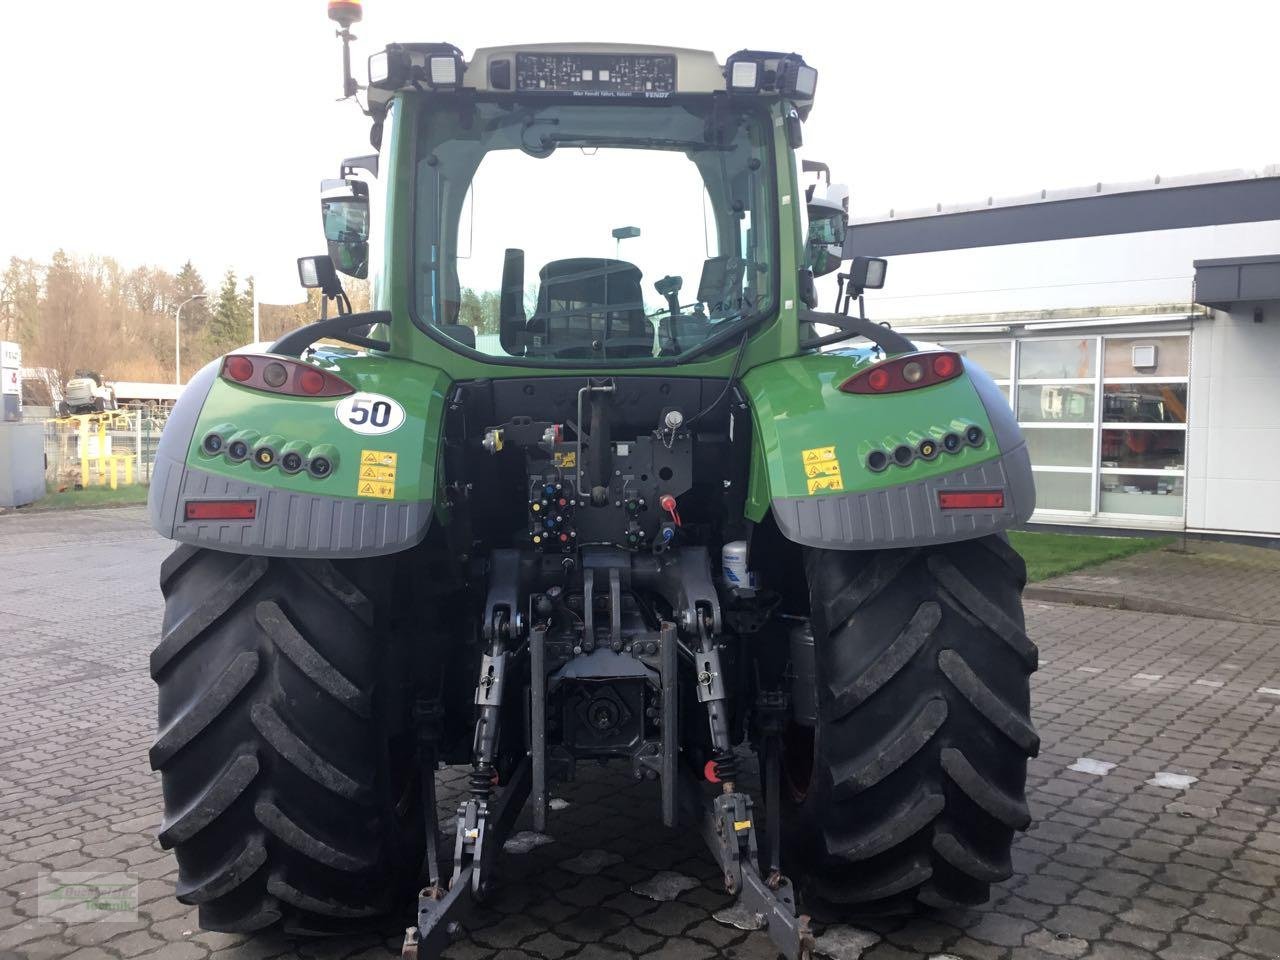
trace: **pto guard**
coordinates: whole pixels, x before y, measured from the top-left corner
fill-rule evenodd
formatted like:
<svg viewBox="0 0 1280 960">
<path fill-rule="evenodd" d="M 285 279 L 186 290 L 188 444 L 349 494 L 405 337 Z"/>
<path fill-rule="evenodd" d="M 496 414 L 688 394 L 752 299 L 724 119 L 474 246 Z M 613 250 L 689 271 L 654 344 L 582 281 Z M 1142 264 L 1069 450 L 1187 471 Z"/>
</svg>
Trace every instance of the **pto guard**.
<svg viewBox="0 0 1280 960">
<path fill-rule="evenodd" d="M 272 474 L 245 465 L 244 479 L 201 468 L 190 454 L 206 402 L 219 382 L 221 358 L 204 367 L 188 383 L 166 425 L 157 450 L 148 502 L 149 517 L 154 530 L 167 538 L 204 547 L 244 554 L 338 559 L 373 556 L 401 551 L 417 544 L 424 537 L 432 515 L 432 500 L 377 500 L 337 496 L 288 489 L 265 482 Z M 251 500 L 255 505 L 253 520 L 187 520 L 185 506 L 188 501 Z M 324 427 L 336 425 L 331 417 Z"/>
<path fill-rule="evenodd" d="M 782 399 L 779 410 L 791 409 L 791 415 L 767 419 L 759 401 L 768 384 L 747 381 L 770 462 L 780 457 L 784 465 L 820 450 L 831 452 L 842 492 L 815 491 L 793 496 L 794 480 L 769 471 L 769 504 L 781 533 L 789 539 L 806 546 L 845 550 L 904 548 L 973 539 L 1022 525 L 1035 509 L 1035 491 L 1028 449 L 1007 401 L 987 373 L 965 360 L 966 377 L 908 394 L 852 397 L 825 386 L 820 399 L 797 418 L 793 411 L 800 408 Z M 849 434 L 888 431 L 899 441 L 930 434 L 911 431 L 912 421 L 924 415 L 921 404 L 944 407 L 955 423 L 979 424 L 987 435 L 981 449 L 964 449 L 951 470 L 946 453 L 903 470 L 891 464 L 883 473 L 872 473 L 864 464 L 868 445 Z M 943 492 L 1002 492 L 1002 508 L 942 509 L 939 495 Z M 782 363 L 814 362 L 819 358 L 796 358 Z M 819 433 L 832 441 L 817 448 Z M 816 429 L 805 419 L 825 419 Z M 903 482 L 891 483 L 895 474 L 903 475 Z"/>
</svg>

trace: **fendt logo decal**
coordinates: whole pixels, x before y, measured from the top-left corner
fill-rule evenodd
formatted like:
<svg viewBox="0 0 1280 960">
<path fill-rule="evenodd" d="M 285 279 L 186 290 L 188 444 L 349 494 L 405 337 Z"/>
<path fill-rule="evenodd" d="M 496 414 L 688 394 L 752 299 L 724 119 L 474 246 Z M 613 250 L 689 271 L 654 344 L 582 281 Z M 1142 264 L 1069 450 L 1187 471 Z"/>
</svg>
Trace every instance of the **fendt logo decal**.
<svg viewBox="0 0 1280 960">
<path fill-rule="evenodd" d="M 360 392 L 344 398 L 336 406 L 335 415 L 341 424 L 354 432 L 364 435 L 378 435 L 390 433 L 397 429 L 405 422 L 405 412 L 403 406 L 393 398 L 378 394 Z"/>
</svg>

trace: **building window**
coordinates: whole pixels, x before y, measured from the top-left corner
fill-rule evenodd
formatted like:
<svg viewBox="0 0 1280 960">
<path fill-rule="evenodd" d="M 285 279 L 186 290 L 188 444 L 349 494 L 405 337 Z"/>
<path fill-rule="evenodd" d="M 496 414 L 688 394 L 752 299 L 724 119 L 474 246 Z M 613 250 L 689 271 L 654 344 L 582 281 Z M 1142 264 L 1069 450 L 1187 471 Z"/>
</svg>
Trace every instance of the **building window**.
<svg viewBox="0 0 1280 960">
<path fill-rule="evenodd" d="M 1044 467 L 1068 467 L 1083 468 L 1091 471 L 1093 463 L 1093 432 L 1091 426 L 1086 429 L 1024 429 L 1032 464 Z"/>
<path fill-rule="evenodd" d="M 1127 474 L 1107 471 L 1102 474 L 1101 483 L 1100 513 L 1109 514 L 1180 518 L 1184 515 L 1184 478 L 1180 475 L 1154 476 L 1147 474 Z"/>
<path fill-rule="evenodd" d="M 1103 469 L 1154 469 L 1164 471 L 1185 469 L 1185 431 L 1176 431 L 1141 429 L 1120 429 L 1104 428 L 1102 432 L 1101 465 Z"/>
<path fill-rule="evenodd" d="M 1081 473 L 1068 473 L 1033 467 L 1038 510 L 1087 513 L 1091 510 L 1092 488 L 1092 470 Z"/>
<path fill-rule="evenodd" d="M 1011 340 L 992 340 L 990 341 L 966 343 L 954 343 L 949 345 L 951 349 L 982 367 L 994 381 L 1008 383 L 1012 375 L 1011 367 L 1012 359 Z"/>
<path fill-rule="evenodd" d="M 1094 422 L 1094 396 L 1095 388 L 1093 384 L 1046 384 L 1024 385 L 1020 383 L 1018 389 L 1018 400 L 1017 413 L 1019 421 L 1029 423 L 1086 424 L 1091 428 Z"/>
<path fill-rule="evenodd" d="M 1103 421 L 1117 423 L 1186 424 L 1187 383 L 1171 383 L 1133 382 L 1123 383 L 1107 382 L 1104 387 Z"/>
<path fill-rule="evenodd" d="M 1016 414 L 1028 444 L 1035 478 L 1038 510 L 1088 514 L 1093 513 L 1097 463 L 1096 414 L 1098 390 L 1097 376 L 1099 341 L 1097 337 L 1068 337 L 1017 341 L 1015 370 Z"/>
<path fill-rule="evenodd" d="M 1082 337 L 1044 340 L 1024 340 L 1019 343 L 1019 355 L 1018 376 L 1020 380 L 1047 379 L 1051 380 L 1074 379 L 1093 379 L 1096 369 L 1097 337 Z"/>
<path fill-rule="evenodd" d="M 1100 448 L 1099 513 L 1105 515 L 1182 519 L 1184 511 L 1190 336 L 1106 337 L 1104 349 Z"/>
<path fill-rule="evenodd" d="M 1103 365 L 1105 378 L 1131 378 L 1138 376 L 1186 378 L 1189 367 L 1190 336 L 1175 335 L 1138 338 L 1124 337 L 1107 337 Z"/>
</svg>

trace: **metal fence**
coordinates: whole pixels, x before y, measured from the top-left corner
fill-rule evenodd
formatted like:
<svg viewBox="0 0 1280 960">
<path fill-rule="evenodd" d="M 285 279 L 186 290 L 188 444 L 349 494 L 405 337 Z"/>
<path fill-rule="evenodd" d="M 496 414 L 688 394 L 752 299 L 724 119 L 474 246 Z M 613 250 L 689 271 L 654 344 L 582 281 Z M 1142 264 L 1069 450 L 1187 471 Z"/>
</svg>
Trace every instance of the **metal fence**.
<svg viewBox="0 0 1280 960">
<path fill-rule="evenodd" d="M 59 490 L 98 485 L 146 484 L 150 482 L 156 451 L 167 414 L 166 410 L 149 405 L 129 407 L 103 413 L 77 415 L 63 418 L 44 417 L 46 481 Z"/>
</svg>

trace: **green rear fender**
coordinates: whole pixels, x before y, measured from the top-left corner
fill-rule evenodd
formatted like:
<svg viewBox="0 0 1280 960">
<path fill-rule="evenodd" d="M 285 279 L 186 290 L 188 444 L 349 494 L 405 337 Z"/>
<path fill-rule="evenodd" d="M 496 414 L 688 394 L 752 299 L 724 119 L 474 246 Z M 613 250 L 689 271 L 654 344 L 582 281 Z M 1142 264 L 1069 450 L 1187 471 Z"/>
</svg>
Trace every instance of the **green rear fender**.
<svg viewBox="0 0 1280 960">
<path fill-rule="evenodd" d="M 449 379 L 442 371 L 407 360 L 335 350 L 318 352 L 311 362 L 351 383 L 358 393 L 348 398 L 303 398 L 257 391 L 220 378 L 221 359 L 199 372 L 183 393 L 161 438 L 149 501 L 152 525 L 164 536 L 217 549 L 276 556 L 343 557 L 371 556 L 409 548 L 424 537 L 437 499 L 442 420 Z M 242 519 L 188 519 L 188 503 L 224 500 L 251 501 L 253 517 Z M 248 441 L 250 455 L 241 461 L 232 456 L 231 444 L 236 439 Z M 274 453 L 268 463 L 254 455 L 265 448 Z M 212 434 L 221 439 L 216 451 L 206 441 Z"/>
<path fill-rule="evenodd" d="M 760 522 L 770 510 L 784 535 L 803 544 L 838 549 L 873 549 L 938 543 L 983 536 L 1024 522 L 1034 509 L 1034 489 L 1025 443 L 1004 397 L 984 371 L 966 361 L 964 375 L 950 381 L 902 393 L 874 396 L 841 392 L 840 384 L 875 361 L 873 351 L 853 349 L 786 358 L 753 369 L 743 379 L 753 411 L 755 437 L 747 507 L 748 518 Z M 942 508 L 942 490 L 999 493 L 1002 505 L 972 509 Z M 949 434 L 961 440 L 952 453 L 943 444 Z M 935 454 L 921 456 L 922 442 L 932 440 Z M 965 437 L 973 427 L 981 434 L 976 444 Z M 888 464 L 877 471 L 881 454 Z"/>
</svg>

